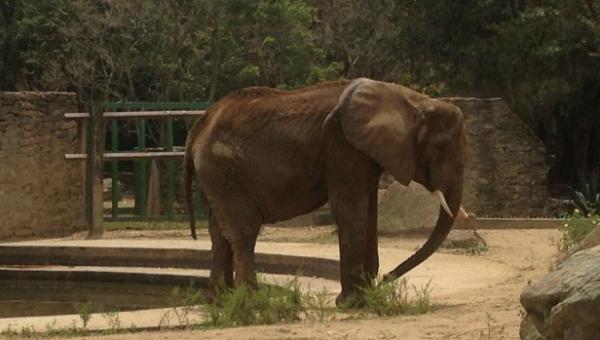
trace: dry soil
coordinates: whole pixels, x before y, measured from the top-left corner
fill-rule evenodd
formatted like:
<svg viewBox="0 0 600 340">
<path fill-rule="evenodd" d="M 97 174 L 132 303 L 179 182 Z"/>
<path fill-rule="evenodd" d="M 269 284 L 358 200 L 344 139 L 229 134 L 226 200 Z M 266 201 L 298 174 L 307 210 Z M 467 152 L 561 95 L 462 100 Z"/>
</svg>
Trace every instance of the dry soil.
<svg viewBox="0 0 600 340">
<path fill-rule="evenodd" d="M 419 285 L 431 280 L 433 287 L 431 297 L 436 309 L 428 314 L 415 316 L 375 317 L 358 320 L 311 322 L 197 331 L 162 331 L 87 337 L 87 339 L 261 339 L 492 339 L 517 339 L 521 313 L 519 295 L 525 285 L 548 272 L 552 265 L 557 248 L 555 244 L 560 236 L 556 230 L 485 230 L 479 232 L 489 245 L 489 250 L 481 256 L 437 253 L 409 274 L 409 282 Z M 278 251 L 297 254 L 337 256 L 336 239 L 330 228 L 265 228 L 257 247 L 258 251 Z M 392 269 L 405 256 L 410 255 L 423 241 L 426 235 L 416 236 L 397 235 L 380 237 L 380 252 L 382 272 Z M 129 236 L 142 238 L 152 236 L 144 232 Z M 185 236 L 170 232 L 167 237 L 176 238 Z M 115 232 L 114 237 L 124 237 Z"/>
</svg>

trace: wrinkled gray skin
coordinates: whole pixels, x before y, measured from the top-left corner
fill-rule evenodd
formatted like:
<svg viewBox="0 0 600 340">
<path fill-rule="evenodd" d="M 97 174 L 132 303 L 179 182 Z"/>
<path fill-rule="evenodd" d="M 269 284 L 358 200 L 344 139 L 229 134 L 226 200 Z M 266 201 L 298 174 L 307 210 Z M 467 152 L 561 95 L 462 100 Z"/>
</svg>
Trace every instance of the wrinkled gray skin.
<svg viewBox="0 0 600 340">
<path fill-rule="evenodd" d="M 186 143 L 185 170 L 186 194 L 192 217 L 191 178 L 195 171 L 202 184 L 202 193 L 209 207 L 209 228 L 212 244 L 213 261 L 209 282 L 211 289 L 221 280 L 230 286 L 244 284 L 255 286 L 254 247 L 261 225 L 288 219 L 311 211 L 329 201 L 339 232 L 341 292 L 336 302 L 343 303 L 359 294 L 368 277 L 377 276 L 379 267 L 377 237 L 377 195 L 379 179 L 383 169 L 389 171 L 396 180 L 405 185 L 412 180 L 421 183 L 429 190 L 443 193 L 452 217 L 441 206 L 438 221 L 430 237 L 418 251 L 385 276 L 388 280 L 397 278 L 427 259 L 443 242 L 450 230 L 461 203 L 465 157 L 465 133 L 462 111 L 454 105 L 436 100 L 400 85 L 361 78 L 351 81 L 326 82 L 291 91 L 260 87 L 247 88 L 231 93 L 213 105 L 191 130 Z M 193 217 L 191 222 L 192 236 L 196 236 Z"/>
</svg>

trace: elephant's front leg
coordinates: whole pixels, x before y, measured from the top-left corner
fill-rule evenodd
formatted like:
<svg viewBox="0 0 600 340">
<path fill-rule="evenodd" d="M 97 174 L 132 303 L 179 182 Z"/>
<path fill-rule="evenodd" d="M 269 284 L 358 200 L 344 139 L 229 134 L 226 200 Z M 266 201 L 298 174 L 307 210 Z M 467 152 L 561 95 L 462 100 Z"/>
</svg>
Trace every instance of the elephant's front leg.
<svg viewBox="0 0 600 340">
<path fill-rule="evenodd" d="M 369 279 L 374 279 L 377 277 L 379 270 L 379 262 L 377 230 L 378 208 L 378 199 L 379 177 L 375 177 L 372 179 L 373 183 L 369 187 L 369 203 L 366 227 L 366 237 L 364 261 L 364 270 Z"/>
<path fill-rule="evenodd" d="M 352 180 L 339 177 L 330 181 L 329 198 L 331 208 L 338 226 L 340 257 L 340 276 L 342 291 L 335 301 L 338 305 L 347 303 L 356 304 L 361 304 L 361 288 L 369 284 L 371 279 L 377 275 L 379 262 L 378 257 L 376 226 L 377 185 L 378 173 L 369 169 L 363 169 L 363 173 L 355 171 L 352 183 L 345 183 Z"/>
<path fill-rule="evenodd" d="M 363 264 L 363 256 L 361 249 L 365 239 L 363 229 L 355 225 L 351 222 L 347 222 L 339 221 L 339 226 L 340 269 L 340 278 L 342 290 L 336 299 L 337 306 L 347 304 L 349 301 L 351 305 L 359 302 L 359 296 L 361 295 L 360 288 L 366 286 L 366 274 Z"/>
</svg>

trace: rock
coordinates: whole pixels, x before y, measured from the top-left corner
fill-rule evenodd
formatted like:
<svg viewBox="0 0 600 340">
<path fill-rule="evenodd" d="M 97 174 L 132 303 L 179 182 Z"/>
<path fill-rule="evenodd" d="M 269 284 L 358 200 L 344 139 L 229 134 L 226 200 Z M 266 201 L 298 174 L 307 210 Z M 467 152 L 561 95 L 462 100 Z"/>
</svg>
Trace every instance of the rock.
<svg viewBox="0 0 600 340">
<path fill-rule="evenodd" d="M 393 182 L 387 189 L 379 203 L 378 212 L 378 229 L 385 232 L 394 231 L 410 231 L 422 229 L 430 229 L 435 225 L 439 211 L 439 200 L 419 184 L 412 182 L 406 187 L 397 182 Z"/>
<path fill-rule="evenodd" d="M 445 241 L 441 245 L 442 248 L 451 249 L 465 249 L 482 250 L 487 249 L 488 246 L 486 241 L 474 230 L 452 230 L 449 234 Z"/>
<path fill-rule="evenodd" d="M 521 295 L 521 303 L 527 313 L 527 317 L 543 337 L 548 340 L 562 339 L 577 340 L 600 339 L 600 245 L 595 247 L 575 253 L 565 261 L 557 266 L 556 270 L 547 275 L 537 282 L 524 290 Z"/>
<path fill-rule="evenodd" d="M 544 340 L 544 339 L 540 333 L 539 333 L 532 320 L 531 317 L 527 316 L 522 320 L 520 327 L 519 335 L 521 340 Z"/>
<path fill-rule="evenodd" d="M 467 229 L 476 230 L 477 228 L 477 217 L 475 214 L 471 213 L 467 213 L 463 207 L 461 205 L 461 207 L 454 222 L 453 229 Z"/>
<path fill-rule="evenodd" d="M 423 229 L 431 229 L 437 221 L 440 206 L 438 198 L 434 196 L 421 185 L 414 182 L 412 182 L 406 187 L 395 181 L 384 190 L 380 190 L 379 196 L 378 225 L 379 230 L 384 232 L 395 231 L 407 231 Z M 477 225 L 477 215 L 468 213 L 461 207 L 454 224 L 453 229 L 470 229 L 475 230 Z"/>
</svg>

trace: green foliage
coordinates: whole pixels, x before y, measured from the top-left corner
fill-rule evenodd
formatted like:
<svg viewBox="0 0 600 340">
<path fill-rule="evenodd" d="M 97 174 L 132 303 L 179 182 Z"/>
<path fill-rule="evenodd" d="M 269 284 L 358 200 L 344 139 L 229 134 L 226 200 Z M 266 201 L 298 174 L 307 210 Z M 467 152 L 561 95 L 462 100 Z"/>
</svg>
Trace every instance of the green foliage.
<svg viewBox="0 0 600 340">
<path fill-rule="evenodd" d="M 432 306 L 430 296 L 432 288 L 431 281 L 424 285 L 419 287 L 413 285 L 409 286 L 408 280 L 405 278 L 396 281 L 374 280 L 371 284 L 361 289 L 364 295 L 364 304 L 361 311 L 380 316 L 390 316 L 402 314 L 422 314 L 432 311 Z M 411 287 L 415 296 L 410 296 Z"/>
<path fill-rule="evenodd" d="M 79 316 L 82 322 L 82 327 L 84 331 L 87 329 L 87 326 L 92 316 L 93 311 L 94 307 L 91 303 L 85 303 L 80 306 L 79 311 Z"/>
<path fill-rule="evenodd" d="M 306 312 L 305 301 L 297 280 L 293 280 L 282 287 L 278 287 L 269 285 L 259 285 L 258 289 L 254 290 L 246 286 L 240 286 L 233 290 L 222 289 L 218 292 L 215 303 L 207 306 L 209 315 L 209 325 L 222 327 L 263 324 L 271 324 L 279 322 L 292 322 L 299 321 L 302 314 Z"/>
<path fill-rule="evenodd" d="M 600 215 L 600 172 L 597 170 L 591 172 L 591 175 L 588 182 L 584 184 L 581 192 L 570 187 L 572 195 L 572 200 L 579 210 L 580 209 L 585 216 L 592 215 Z"/>
<path fill-rule="evenodd" d="M 597 227 L 600 226 L 600 216 L 597 214 L 590 214 L 584 215 L 579 209 L 575 209 L 572 214 L 568 217 L 560 230 L 562 235 L 560 241 L 559 248 L 562 252 L 573 248 L 586 236 Z"/>
<path fill-rule="evenodd" d="M 173 302 L 175 306 L 190 306 L 202 304 L 204 303 L 204 298 L 203 291 L 199 289 L 191 282 L 189 286 L 183 287 L 176 287 L 171 291 L 171 295 L 173 298 Z"/>
<path fill-rule="evenodd" d="M 600 80 L 596 75 L 600 73 L 600 0 L 576 1 L 552 0 L 537 1 L 467 0 L 463 1 L 407 0 L 354 1 L 292 0 L 203 0 L 163 1 L 5 0 L 0 15 L 0 90 L 69 90 L 79 92 L 84 99 L 187 101 L 214 101 L 232 90 L 251 85 L 293 88 L 323 80 L 363 76 L 401 83 L 433 95 L 502 96 L 544 141 L 561 166 L 554 172 L 568 183 L 575 183 L 600 160 L 600 149 L 589 146 L 600 139 L 596 131 L 600 125 Z"/>
</svg>

